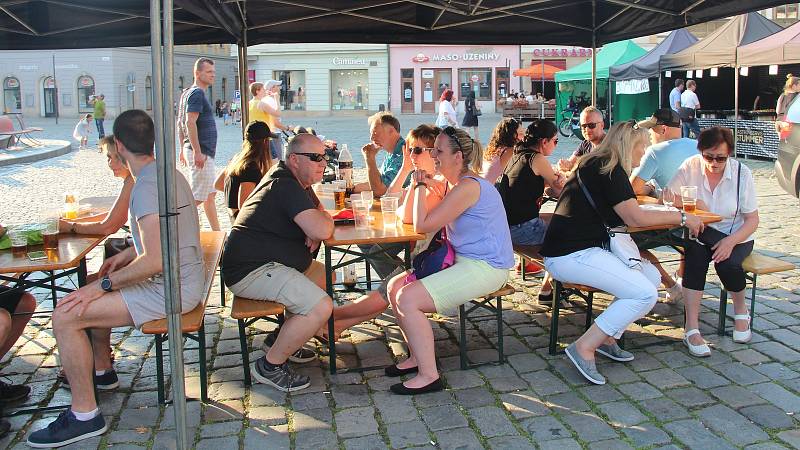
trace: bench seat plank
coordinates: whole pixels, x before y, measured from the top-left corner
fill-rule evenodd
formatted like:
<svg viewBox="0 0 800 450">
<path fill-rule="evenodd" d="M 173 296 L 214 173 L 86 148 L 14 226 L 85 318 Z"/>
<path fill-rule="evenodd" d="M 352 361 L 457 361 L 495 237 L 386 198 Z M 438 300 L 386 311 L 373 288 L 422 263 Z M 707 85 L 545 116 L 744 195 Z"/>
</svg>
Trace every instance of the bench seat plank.
<svg viewBox="0 0 800 450">
<path fill-rule="evenodd" d="M 230 316 L 235 319 L 246 319 L 276 315 L 284 313 L 284 305 L 276 302 L 247 299 L 243 297 L 235 296 L 233 302 Z"/>
<path fill-rule="evenodd" d="M 760 275 L 791 270 L 795 268 L 794 264 L 772 257 L 753 252 L 749 256 L 744 259 L 742 265 L 744 271 Z"/>
</svg>

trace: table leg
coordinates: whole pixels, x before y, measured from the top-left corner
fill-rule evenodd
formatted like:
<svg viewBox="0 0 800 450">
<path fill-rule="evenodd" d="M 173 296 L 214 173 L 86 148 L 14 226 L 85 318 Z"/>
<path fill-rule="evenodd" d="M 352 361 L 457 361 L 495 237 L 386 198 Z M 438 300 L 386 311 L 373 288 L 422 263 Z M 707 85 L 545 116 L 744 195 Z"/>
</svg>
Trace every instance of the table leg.
<svg viewBox="0 0 800 450">
<path fill-rule="evenodd" d="M 335 374 L 337 370 L 336 365 L 336 354 L 334 334 L 334 315 L 332 313 L 328 320 L 329 359 L 330 373 Z M 334 297 L 334 292 L 332 270 L 331 249 L 327 244 L 325 247 L 325 261 L 326 283 L 326 291 L 333 302 Z"/>
<path fill-rule="evenodd" d="M 78 283 L 79 287 L 85 286 L 87 283 L 87 271 L 86 258 L 81 258 L 77 272 L 78 279 Z"/>
<path fill-rule="evenodd" d="M 50 278 L 51 294 L 53 309 L 55 309 L 57 305 L 57 293 L 55 281 L 55 275 L 54 271 L 48 271 Z"/>
<path fill-rule="evenodd" d="M 406 270 L 409 270 L 411 267 L 411 242 L 410 241 L 404 243 L 404 261 Z"/>
</svg>

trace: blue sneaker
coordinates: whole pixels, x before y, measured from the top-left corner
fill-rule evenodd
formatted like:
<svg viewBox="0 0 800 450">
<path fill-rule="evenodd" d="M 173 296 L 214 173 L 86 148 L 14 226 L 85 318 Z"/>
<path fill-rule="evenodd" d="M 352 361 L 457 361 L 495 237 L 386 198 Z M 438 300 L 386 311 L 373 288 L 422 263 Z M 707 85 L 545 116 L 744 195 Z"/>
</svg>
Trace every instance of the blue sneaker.
<svg viewBox="0 0 800 450">
<path fill-rule="evenodd" d="M 27 443 L 30 447 L 37 448 L 50 448 L 63 446 L 89 438 L 101 435 L 106 432 L 108 427 L 101 413 L 94 418 L 88 421 L 79 421 L 69 408 L 60 414 L 56 419 L 45 428 L 33 432 L 28 436 Z"/>
<path fill-rule="evenodd" d="M 97 389 L 101 391 L 113 390 L 119 386 L 119 380 L 115 370 L 111 369 L 106 371 L 103 375 L 94 375 L 94 382 Z M 71 389 L 68 379 L 67 380 L 66 375 L 61 381 L 62 386 L 67 389 Z"/>
</svg>

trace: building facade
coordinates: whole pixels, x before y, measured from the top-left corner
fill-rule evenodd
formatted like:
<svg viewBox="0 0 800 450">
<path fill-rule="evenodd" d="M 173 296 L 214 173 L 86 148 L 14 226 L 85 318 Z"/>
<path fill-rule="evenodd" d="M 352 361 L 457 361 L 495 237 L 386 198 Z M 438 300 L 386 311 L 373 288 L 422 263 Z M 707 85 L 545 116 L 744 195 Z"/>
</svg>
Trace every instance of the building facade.
<svg viewBox="0 0 800 450">
<path fill-rule="evenodd" d="M 542 64 L 564 70 L 582 63 L 592 57 L 592 49 L 572 46 L 549 46 L 523 45 L 520 50 L 521 58 L 520 68 L 533 68 L 535 72 L 542 74 L 538 66 Z M 555 85 L 553 76 L 541 78 L 526 76 L 521 76 L 519 84 L 514 88 L 529 93 L 541 93 L 548 99 L 555 98 Z"/>
<path fill-rule="evenodd" d="M 128 109 L 141 109 L 152 112 L 152 101 L 151 54 L 149 48 L 101 48 L 49 51 L 2 51 L 3 64 L 0 73 L 2 83 L 4 112 L 21 112 L 24 116 L 56 117 L 76 117 L 93 111 L 90 96 L 104 94 L 106 103 L 107 117 L 111 118 Z M 175 47 L 174 84 L 177 93 L 193 84 L 193 62 L 202 55 L 214 59 L 216 67 L 216 81 L 207 92 L 213 104 L 218 99 L 231 101 L 237 81 L 237 59 L 230 56 L 230 45 L 197 46 Z"/>
<path fill-rule="evenodd" d="M 512 78 L 511 73 L 519 68 L 520 56 L 520 47 L 511 45 L 485 46 L 447 46 L 391 44 L 389 48 L 391 100 L 393 110 L 403 113 L 435 114 L 438 110 L 439 99 L 444 89 L 453 89 L 459 101 L 459 110 L 463 112 L 463 101 L 471 90 L 484 112 L 495 111 L 497 99 L 506 97 L 518 80 Z"/>
<path fill-rule="evenodd" d="M 273 79 L 282 81 L 280 101 L 285 111 L 304 111 L 322 114 L 366 113 L 388 108 L 388 70 L 389 64 L 387 46 L 380 44 L 263 44 L 248 47 L 249 79 L 262 82 Z"/>
</svg>

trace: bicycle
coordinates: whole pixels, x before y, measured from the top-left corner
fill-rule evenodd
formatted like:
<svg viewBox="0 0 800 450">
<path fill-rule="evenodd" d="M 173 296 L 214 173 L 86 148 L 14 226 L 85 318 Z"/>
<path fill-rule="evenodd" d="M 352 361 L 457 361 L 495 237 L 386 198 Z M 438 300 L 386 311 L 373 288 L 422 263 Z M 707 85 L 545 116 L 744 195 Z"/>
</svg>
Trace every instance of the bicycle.
<svg viewBox="0 0 800 450">
<path fill-rule="evenodd" d="M 577 107 L 569 107 L 562 112 L 562 118 L 558 125 L 559 133 L 565 137 L 569 137 L 575 134 L 575 130 L 579 130 L 580 126 L 579 123 L 580 117 L 580 113 Z"/>
</svg>

